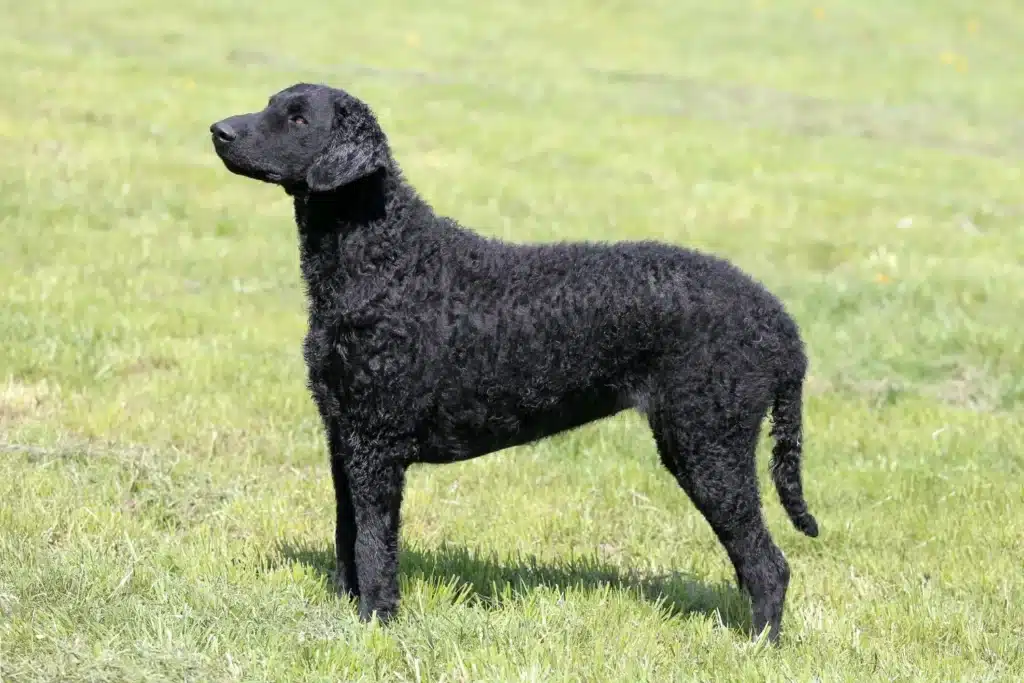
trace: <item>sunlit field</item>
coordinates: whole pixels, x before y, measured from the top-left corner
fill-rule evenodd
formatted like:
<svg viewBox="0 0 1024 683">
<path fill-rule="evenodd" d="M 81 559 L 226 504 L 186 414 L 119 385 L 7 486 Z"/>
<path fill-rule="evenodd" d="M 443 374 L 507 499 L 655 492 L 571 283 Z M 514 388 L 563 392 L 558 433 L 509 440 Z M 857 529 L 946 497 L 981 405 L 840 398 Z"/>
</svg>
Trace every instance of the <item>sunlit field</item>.
<svg viewBox="0 0 1024 683">
<path fill-rule="evenodd" d="M 1024 184 L 1024 17 L 1017 2 L 834 0 L 471 2 L 262 3 L 233 0 L 3 2 L 0 15 L 0 681 L 1017 681 L 1024 678 Z M 229 175 L 213 152 L 207 127 L 221 117 L 262 107 L 270 94 L 299 80 L 341 86 L 373 105 L 407 176 L 436 210 L 484 233 L 516 241 L 657 239 L 718 253 L 741 266 L 782 297 L 804 332 L 812 362 L 806 404 L 805 491 L 823 534 L 811 540 L 792 528 L 768 480 L 767 436 L 759 455 L 765 515 L 793 570 L 780 648 L 751 643 L 748 605 L 710 528 L 659 462 L 645 422 L 629 413 L 541 442 L 462 464 L 411 469 L 403 514 L 400 616 L 387 627 L 359 624 L 355 608 L 332 591 L 334 504 L 327 457 L 301 354 L 305 307 L 291 203 L 281 190 Z"/>
</svg>

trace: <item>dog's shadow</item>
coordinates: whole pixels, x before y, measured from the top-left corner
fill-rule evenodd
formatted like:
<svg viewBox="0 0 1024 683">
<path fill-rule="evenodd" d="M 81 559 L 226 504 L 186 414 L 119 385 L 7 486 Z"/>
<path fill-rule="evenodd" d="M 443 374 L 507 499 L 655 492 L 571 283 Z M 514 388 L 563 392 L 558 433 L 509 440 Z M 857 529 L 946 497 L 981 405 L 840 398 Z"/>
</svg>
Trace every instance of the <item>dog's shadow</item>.
<svg viewBox="0 0 1024 683">
<path fill-rule="evenodd" d="M 583 558 L 555 564 L 542 563 L 532 556 L 507 560 L 481 557 L 465 548 L 446 544 L 438 548 L 403 548 L 400 555 L 400 577 L 404 580 L 420 580 L 437 585 L 458 583 L 471 603 L 494 609 L 522 599 L 523 595 L 542 587 L 564 592 L 568 589 L 597 592 L 607 589 L 622 590 L 639 599 L 652 603 L 668 617 L 685 617 L 689 615 L 711 616 L 729 629 L 746 632 L 750 629 L 750 608 L 748 599 L 733 583 L 725 582 L 711 584 L 682 573 L 647 575 L 624 571 L 596 558 Z M 287 563 L 296 562 L 313 570 L 332 586 L 335 565 L 333 549 L 279 542 L 276 555 Z"/>
</svg>

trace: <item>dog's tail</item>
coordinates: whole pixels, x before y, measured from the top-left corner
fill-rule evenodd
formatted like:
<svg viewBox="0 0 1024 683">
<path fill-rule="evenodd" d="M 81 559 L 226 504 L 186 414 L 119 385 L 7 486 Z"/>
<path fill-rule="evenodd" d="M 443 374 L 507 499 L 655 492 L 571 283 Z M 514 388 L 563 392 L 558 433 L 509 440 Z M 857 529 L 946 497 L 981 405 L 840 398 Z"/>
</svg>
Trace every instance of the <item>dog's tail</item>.
<svg viewBox="0 0 1024 683">
<path fill-rule="evenodd" d="M 799 353 L 799 367 L 791 367 L 782 376 L 776 390 L 772 411 L 772 425 L 771 434 L 775 441 L 772 457 L 771 468 L 772 477 L 783 506 L 795 527 L 808 536 L 817 538 L 819 531 L 817 521 L 809 512 L 803 493 L 801 478 L 802 428 L 802 398 L 803 384 L 806 367 L 806 358 L 801 347 Z"/>
</svg>

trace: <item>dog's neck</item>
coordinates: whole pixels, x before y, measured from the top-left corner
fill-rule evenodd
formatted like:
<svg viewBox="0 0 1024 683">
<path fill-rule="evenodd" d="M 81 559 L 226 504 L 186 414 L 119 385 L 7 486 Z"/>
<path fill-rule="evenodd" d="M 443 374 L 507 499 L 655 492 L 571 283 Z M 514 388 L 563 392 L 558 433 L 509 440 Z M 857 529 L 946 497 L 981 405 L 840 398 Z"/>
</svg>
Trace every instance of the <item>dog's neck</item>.
<svg viewBox="0 0 1024 683">
<path fill-rule="evenodd" d="M 404 254 L 409 253 L 416 233 L 432 220 L 432 210 L 404 179 L 399 171 L 390 166 L 330 192 L 293 192 L 296 222 L 299 234 L 301 267 L 310 302 L 311 316 L 326 315 L 342 303 L 338 300 L 349 291 L 353 281 L 387 273 Z"/>
<path fill-rule="evenodd" d="M 380 169 L 373 173 L 341 187 L 325 192 L 311 192 L 306 189 L 289 192 L 294 196 L 295 216 L 300 236 L 316 239 L 324 235 L 346 236 L 353 232 L 371 230 L 378 224 L 386 223 L 388 206 L 401 192 L 403 183 L 401 177 L 387 169 Z"/>
</svg>

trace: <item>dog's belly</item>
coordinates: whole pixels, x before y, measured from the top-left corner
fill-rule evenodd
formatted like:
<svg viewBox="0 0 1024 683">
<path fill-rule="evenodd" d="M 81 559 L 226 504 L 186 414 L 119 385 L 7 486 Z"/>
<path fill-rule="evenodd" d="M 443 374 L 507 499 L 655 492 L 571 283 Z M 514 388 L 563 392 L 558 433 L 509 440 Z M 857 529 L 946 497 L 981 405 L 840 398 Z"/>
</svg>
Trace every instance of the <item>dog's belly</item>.
<svg viewBox="0 0 1024 683">
<path fill-rule="evenodd" d="M 631 406 L 623 403 L 620 392 L 610 389 L 602 390 L 591 388 L 586 391 L 564 396 L 558 401 L 539 407 L 527 407 L 520 405 L 488 405 L 487 413 L 448 414 L 427 426 L 420 461 L 427 463 L 445 463 L 471 459 L 512 447 L 532 442 L 615 414 Z"/>
</svg>

